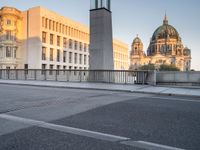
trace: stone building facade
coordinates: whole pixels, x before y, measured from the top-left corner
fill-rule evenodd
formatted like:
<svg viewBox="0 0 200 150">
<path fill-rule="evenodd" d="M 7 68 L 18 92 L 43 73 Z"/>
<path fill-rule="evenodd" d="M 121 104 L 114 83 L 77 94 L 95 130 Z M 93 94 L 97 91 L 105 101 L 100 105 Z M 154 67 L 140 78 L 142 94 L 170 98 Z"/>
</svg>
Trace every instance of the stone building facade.
<svg viewBox="0 0 200 150">
<path fill-rule="evenodd" d="M 182 71 L 189 71 L 191 67 L 191 50 L 188 48 L 183 46 L 182 40 L 177 31 L 173 26 L 169 25 L 168 20 L 166 14 L 165 17 L 163 21 L 163 25 L 157 28 L 152 37 L 148 48 L 147 50 L 147 54 L 145 54 L 142 41 L 141 40 L 138 36 L 133 40 L 130 57 L 131 67 L 133 69 L 137 69 L 143 65 L 154 64 L 158 69 L 161 64 L 168 64 L 168 65 L 172 64 L 179 68 Z"/>
<path fill-rule="evenodd" d="M 6 69 L 13 68 L 17 68 L 17 65 L 22 63 L 21 55 L 22 55 L 21 51 L 22 47 L 23 38 L 21 30 L 23 28 L 22 19 L 22 12 L 14 8 L 6 7 L 4 7 L 0 9 L 0 68 L 8 68 Z"/>
<path fill-rule="evenodd" d="M 37 7 L 31 8 L 25 11 L 20 11 L 15 8 L 11 7 L 2 7 L 0 10 L 0 69 L 68 69 L 89 69 L 89 27 L 77 22 L 59 15 L 58 14 L 47 9 L 41 7 Z M 113 52 L 117 57 L 114 59 L 115 69 L 122 69 L 120 68 L 128 69 L 128 45 L 118 40 L 114 40 L 113 45 L 114 49 Z M 118 57 L 123 58 L 124 59 L 119 60 Z M 117 55 L 122 55 L 122 57 Z"/>
</svg>

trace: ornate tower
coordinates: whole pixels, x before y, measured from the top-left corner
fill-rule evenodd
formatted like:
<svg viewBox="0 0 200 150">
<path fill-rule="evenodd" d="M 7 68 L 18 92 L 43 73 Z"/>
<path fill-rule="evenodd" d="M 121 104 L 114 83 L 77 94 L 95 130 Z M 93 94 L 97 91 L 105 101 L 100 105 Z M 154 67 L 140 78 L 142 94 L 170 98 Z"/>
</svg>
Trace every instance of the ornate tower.
<svg viewBox="0 0 200 150">
<path fill-rule="evenodd" d="M 21 36 L 22 20 L 22 13 L 18 10 L 14 8 L 10 7 L 4 7 L 0 9 L 0 69 L 13 69 L 18 68 L 19 61 L 19 57 L 21 42 L 20 43 Z"/>
<path fill-rule="evenodd" d="M 131 55 L 143 55 L 144 53 L 143 48 L 143 44 L 141 40 L 138 36 L 137 34 L 137 37 L 133 40 L 131 52 Z"/>
<path fill-rule="evenodd" d="M 145 56 L 143 49 L 143 44 L 141 40 L 138 36 L 137 34 L 137 36 L 133 41 L 131 50 L 130 59 L 131 64 L 130 68 L 131 70 L 135 70 L 139 68 L 143 63 L 143 60 Z"/>
<path fill-rule="evenodd" d="M 112 17 L 111 13 L 110 0 L 91 0 L 90 20 L 90 56 L 89 69 L 92 70 L 114 70 L 113 48 L 113 44 L 112 43 L 113 39 L 112 30 Z"/>
</svg>

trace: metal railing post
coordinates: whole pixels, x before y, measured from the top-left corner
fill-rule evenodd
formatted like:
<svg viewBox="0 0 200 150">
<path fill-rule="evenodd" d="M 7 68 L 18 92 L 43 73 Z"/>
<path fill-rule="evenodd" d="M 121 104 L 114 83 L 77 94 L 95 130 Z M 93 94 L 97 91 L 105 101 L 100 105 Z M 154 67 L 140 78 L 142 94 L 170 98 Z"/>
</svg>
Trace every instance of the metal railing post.
<svg viewBox="0 0 200 150">
<path fill-rule="evenodd" d="M 109 83 L 111 83 L 110 79 L 110 75 L 111 71 L 108 71 L 109 79 Z"/>
<path fill-rule="evenodd" d="M 58 70 L 56 70 L 55 75 L 55 80 L 57 81 L 58 80 L 57 76 L 58 74 Z"/>
<path fill-rule="evenodd" d="M 27 68 L 25 71 L 24 69 L 24 75 L 26 81 L 27 79 L 27 70 L 28 72 Z"/>
<path fill-rule="evenodd" d="M 6 70 L 8 71 L 8 79 L 10 79 L 10 70 Z"/>
<path fill-rule="evenodd" d="M 0 70 L 0 79 L 2 79 L 2 70 Z"/>
<path fill-rule="evenodd" d="M 44 79 L 46 82 L 47 78 L 47 70 L 44 70 Z"/>
<path fill-rule="evenodd" d="M 154 81 L 153 85 L 155 85 L 156 87 L 157 83 L 157 72 L 158 71 L 154 70 Z"/>
<path fill-rule="evenodd" d="M 80 82 L 82 82 L 82 72 L 80 71 L 79 70 Z"/>
<path fill-rule="evenodd" d="M 37 70 L 35 68 L 34 73 L 34 79 L 37 80 Z"/>
<path fill-rule="evenodd" d="M 127 72 L 125 70 L 125 84 L 127 84 Z"/>
<path fill-rule="evenodd" d="M 15 77 L 17 81 L 18 79 L 18 70 L 16 68 L 15 73 Z"/>
<path fill-rule="evenodd" d="M 145 72 L 143 70 L 142 77 L 142 82 L 143 86 L 145 83 L 144 79 L 145 81 Z"/>
</svg>

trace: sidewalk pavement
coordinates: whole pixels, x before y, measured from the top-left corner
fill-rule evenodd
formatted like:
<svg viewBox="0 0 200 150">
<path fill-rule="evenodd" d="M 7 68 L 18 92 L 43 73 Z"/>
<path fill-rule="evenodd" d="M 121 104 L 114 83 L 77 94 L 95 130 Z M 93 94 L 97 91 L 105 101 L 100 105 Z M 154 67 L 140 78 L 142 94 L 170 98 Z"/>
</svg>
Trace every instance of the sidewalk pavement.
<svg viewBox="0 0 200 150">
<path fill-rule="evenodd" d="M 168 95 L 187 96 L 191 96 L 200 97 L 200 88 L 180 87 L 160 86 L 143 85 L 129 84 L 119 84 L 99 83 L 79 82 L 68 82 L 48 81 L 42 81 L 22 80 L 0 80 L 0 84 L 22 85 L 37 86 L 46 87 L 65 88 L 82 89 L 103 90 L 116 91 L 129 92 L 142 93 L 155 94 Z"/>
</svg>

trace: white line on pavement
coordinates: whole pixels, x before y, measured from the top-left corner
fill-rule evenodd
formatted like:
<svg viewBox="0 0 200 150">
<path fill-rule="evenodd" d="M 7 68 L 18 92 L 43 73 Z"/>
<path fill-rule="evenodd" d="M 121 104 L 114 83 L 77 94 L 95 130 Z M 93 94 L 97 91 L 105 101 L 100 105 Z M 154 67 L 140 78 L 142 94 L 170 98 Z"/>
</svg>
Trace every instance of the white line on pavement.
<svg viewBox="0 0 200 150">
<path fill-rule="evenodd" d="M 151 150 L 183 150 L 183 149 L 172 147 L 159 144 L 151 143 L 152 142 L 138 141 L 124 141 L 119 143 L 123 144 L 136 147 L 139 148 Z"/>
<path fill-rule="evenodd" d="M 15 116 L 13 116 L 5 114 L 0 114 L 0 118 L 9 120 L 18 122 L 23 123 L 30 125 L 44 128 L 54 130 L 63 132 L 68 133 L 74 134 L 76 135 L 88 137 L 97 139 L 102 140 L 114 142 L 122 141 L 127 140 L 129 140 L 129 138 L 118 136 L 108 134 L 97 132 L 86 130 L 81 129 L 77 128 L 70 127 L 48 123 L 41 121 L 34 120 L 30 119 L 23 118 Z"/>
<path fill-rule="evenodd" d="M 171 100 L 178 101 L 191 102 L 195 102 L 200 103 L 200 100 L 192 100 L 188 99 L 174 98 L 160 97 L 149 97 L 152 98 L 162 100 Z"/>
<path fill-rule="evenodd" d="M 149 150 L 184 150 L 178 148 L 162 145 L 148 142 L 142 141 L 131 141 L 131 139 L 126 137 L 119 136 L 108 134 L 97 132 L 87 130 L 76 128 L 66 126 L 58 125 L 52 123 L 48 123 L 43 121 L 40 121 L 29 119 L 19 117 L 5 114 L 0 114 L 0 118 L 8 120 L 26 124 L 33 126 L 41 127 L 42 128 L 49 129 L 66 133 L 68 133 L 81 136 L 88 137 L 101 140 L 113 142 L 120 142 L 120 144 L 126 145 L 139 148 L 143 148 Z"/>
</svg>

